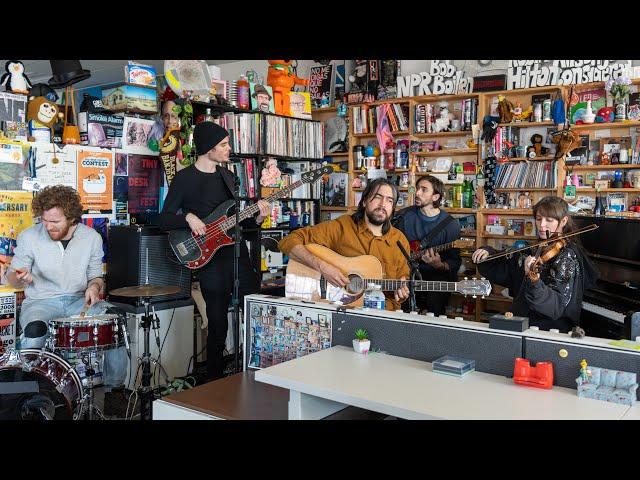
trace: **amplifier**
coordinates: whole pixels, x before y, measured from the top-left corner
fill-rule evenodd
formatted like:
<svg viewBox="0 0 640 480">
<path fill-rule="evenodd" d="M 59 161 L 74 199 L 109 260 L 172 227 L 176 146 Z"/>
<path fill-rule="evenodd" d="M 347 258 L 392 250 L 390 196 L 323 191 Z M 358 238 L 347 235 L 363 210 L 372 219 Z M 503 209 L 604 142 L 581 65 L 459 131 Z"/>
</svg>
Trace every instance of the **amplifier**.
<svg viewBox="0 0 640 480">
<path fill-rule="evenodd" d="M 160 296 L 151 298 L 151 303 L 190 298 L 191 294 L 191 271 L 178 263 L 168 241 L 168 234 L 155 226 L 114 226 L 109 229 L 108 244 L 110 258 L 107 264 L 107 291 L 127 286 L 142 285 L 146 283 L 153 285 L 176 285 L 182 289 L 177 294 Z M 110 300 L 138 306 L 142 305 L 142 299 L 117 296 L 109 296 Z"/>
</svg>

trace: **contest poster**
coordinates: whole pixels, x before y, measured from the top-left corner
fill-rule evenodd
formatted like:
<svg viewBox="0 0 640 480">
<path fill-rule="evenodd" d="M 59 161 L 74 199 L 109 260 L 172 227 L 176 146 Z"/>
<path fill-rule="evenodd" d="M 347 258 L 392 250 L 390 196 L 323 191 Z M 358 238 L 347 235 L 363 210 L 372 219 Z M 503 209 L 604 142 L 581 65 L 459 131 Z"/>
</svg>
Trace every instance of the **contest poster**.
<svg viewBox="0 0 640 480">
<path fill-rule="evenodd" d="M 159 199 L 162 170 L 159 158 L 142 155 L 134 155 L 130 154 L 128 157 L 128 211 L 130 214 L 153 213 L 159 213 Z"/>
<path fill-rule="evenodd" d="M 249 368 L 264 368 L 313 353 L 331 347 L 332 337 L 332 313 L 293 306 L 278 306 L 256 303 L 252 303 L 250 313 L 250 355 Z"/>
<path fill-rule="evenodd" d="M 16 332 L 16 295 L 12 292 L 0 293 L 0 355 L 9 348 L 15 348 Z"/>
<path fill-rule="evenodd" d="M 47 186 L 60 185 L 69 186 L 77 190 L 77 171 L 75 150 L 68 147 L 61 149 L 52 144 L 34 146 L 35 159 L 34 177 L 38 184 L 40 189 Z"/>
<path fill-rule="evenodd" d="M 112 152 L 100 149 L 82 149 L 77 151 L 77 182 L 78 186 L 77 190 L 80 195 L 83 208 L 83 213 L 89 217 L 98 217 L 111 216 L 113 212 L 113 172 L 114 156 Z"/>
</svg>

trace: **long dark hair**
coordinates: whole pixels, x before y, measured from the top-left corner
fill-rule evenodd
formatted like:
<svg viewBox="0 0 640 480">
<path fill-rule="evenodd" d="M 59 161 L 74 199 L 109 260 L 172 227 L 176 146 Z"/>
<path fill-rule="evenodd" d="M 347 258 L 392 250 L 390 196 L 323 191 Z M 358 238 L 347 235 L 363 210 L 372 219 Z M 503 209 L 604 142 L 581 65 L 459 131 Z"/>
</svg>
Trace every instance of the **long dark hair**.
<svg viewBox="0 0 640 480">
<path fill-rule="evenodd" d="M 565 216 L 569 217 L 567 223 L 563 229 L 563 233 L 570 233 L 578 229 L 569 213 L 568 203 L 563 198 L 552 196 L 545 196 L 533 206 L 533 212 L 534 220 L 538 213 L 543 216 L 556 219 L 559 223 Z M 579 242 L 578 237 L 576 236 L 571 239 Z"/>
<path fill-rule="evenodd" d="M 391 187 L 394 200 L 391 214 L 387 220 L 382 224 L 382 233 L 385 234 L 391 229 L 391 219 L 394 215 L 396 205 L 398 197 L 398 191 L 396 185 L 386 178 L 379 178 L 368 183 L 362 195 L 356 212 L 352 216 L 353 221 L 357 224 L 365 218 L 365 203 L 376 195 L 380 187 L 384 185 L 387 185 Z"/>
</svg>

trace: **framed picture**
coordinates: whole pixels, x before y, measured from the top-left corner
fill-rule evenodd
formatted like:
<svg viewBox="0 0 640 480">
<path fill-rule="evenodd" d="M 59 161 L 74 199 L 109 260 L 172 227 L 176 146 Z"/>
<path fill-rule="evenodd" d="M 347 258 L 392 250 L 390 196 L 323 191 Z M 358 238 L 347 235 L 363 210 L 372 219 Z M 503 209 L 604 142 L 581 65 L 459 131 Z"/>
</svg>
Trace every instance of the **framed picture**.
<svg viewBox="0 0 640 480">
<path fill-rule="evenodd" d="M 123 150 L 127 153 L 153 155 L 157 155 L 157 152 L 152 151 L 148 146 L 148 142 L 150 134 L 155 122 L 152 120 L 130 117 L 125 117 L 123 126 L 122 145 Z"/>
<path fill-rule="evenodd" d="M 272 87 L 260 84 L 250 83 L 250 90 L 251 106 L 252 110 L 258 110 L 267 113 L 275 113 Z"/>
<path fill-rule="evenodd" d="M 220 95 L 226 99 L 228 98 L 227 86 L 227 82 L 223 80 L 218 80 L 212 79 L 211 83 L 212 85 L 211 89 L 211 93 L 214 95 Z"/>
</svg>

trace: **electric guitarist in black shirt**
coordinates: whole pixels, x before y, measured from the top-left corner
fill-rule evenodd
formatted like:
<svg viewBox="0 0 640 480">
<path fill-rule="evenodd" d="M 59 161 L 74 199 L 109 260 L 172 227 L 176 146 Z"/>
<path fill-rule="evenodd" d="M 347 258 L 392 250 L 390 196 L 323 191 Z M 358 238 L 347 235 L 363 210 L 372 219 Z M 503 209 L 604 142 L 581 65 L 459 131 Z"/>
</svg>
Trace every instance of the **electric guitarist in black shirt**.
<svg viewBox="0 0 640 480">
<path fill-rule="evenodd" d="M 209 215 L 221 203 L 234 198 L 235 175 L 225 167 L 229 164 L 231 149 L 227 130 L 212 122 L 201 122 L 194 128 L 194 142 L 198 157 L 195 164 L 177 172 L 170 186 L 163 210 L 158 219 L 160 228 L 167 230 L 190 228 L 196 235 L 206 235 L 206 226 L 202 219 Z M 207 265 L 198 270 L 201 289 L 206 305 L 208 324 L 207 355 L 207 376 L 211 379 L 221 378 L 223 374 L 223 358 L 228 327 L 228 310 L 233 289 L 233 261 L 234 251 L 233 244 L 220 249 Z M 242 242 L 239 266 L 240 288 L 240 305 L 245 294 L 259 292 L 259 274 L 251 264 L 246 243 Z M 244 220 L 241 225 L 246 228 L 257 228 L 266 216 L 270 214 L 270 204 L 263 200 L 258 200 L 259 214 L 255 217 Z"/>
</svg>

